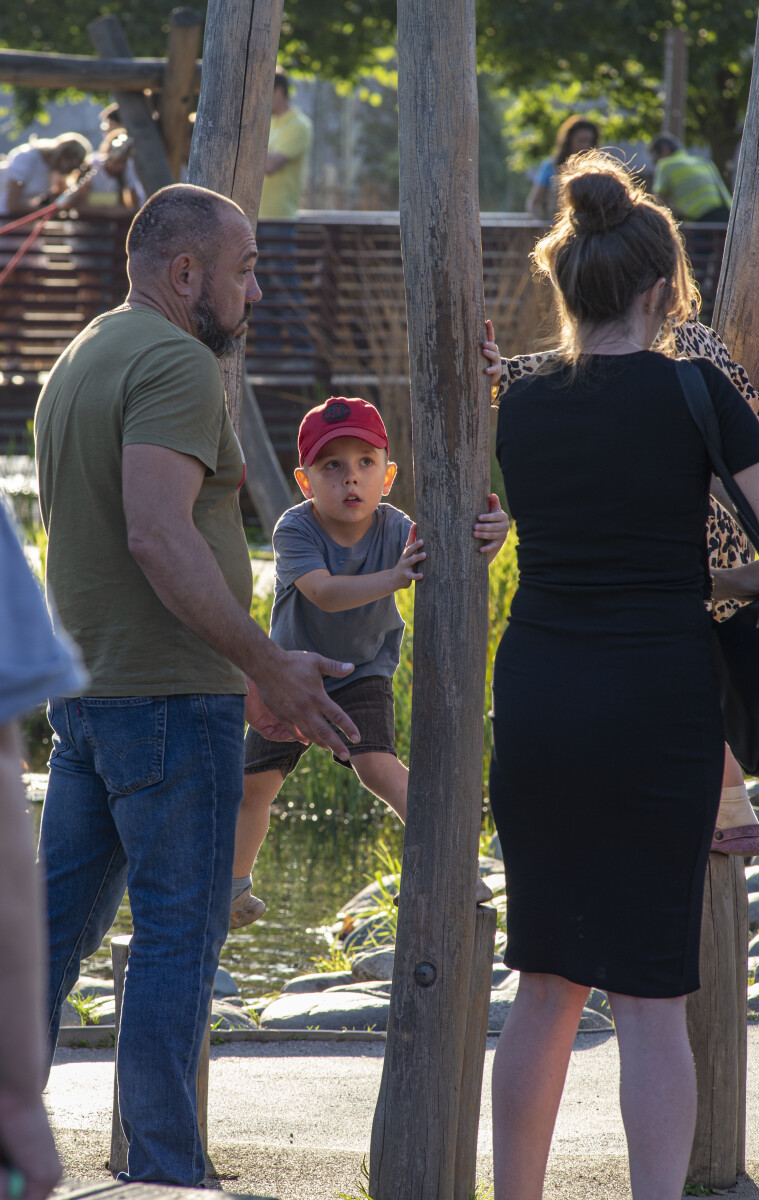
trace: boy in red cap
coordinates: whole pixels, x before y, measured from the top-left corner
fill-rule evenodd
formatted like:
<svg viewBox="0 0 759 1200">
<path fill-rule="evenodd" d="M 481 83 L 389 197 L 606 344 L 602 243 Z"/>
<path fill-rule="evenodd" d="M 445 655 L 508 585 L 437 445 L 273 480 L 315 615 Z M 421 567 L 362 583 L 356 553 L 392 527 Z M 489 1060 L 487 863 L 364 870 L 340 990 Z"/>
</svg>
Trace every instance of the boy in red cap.
<svg viewBox="0 0 759 1200">
<path fill-rule="evenodd" d="M 285 649 L 310 651 L 356 664 L 349 678 L 325 678 L 323 686 L 359 727 L 361 742 L 349 745 L 350 761 L 343 764 L 357 773 L 362 784 L 392 807 L 405 823 L 408 771 L 397 757 L 394 741 L 393 675 L 398 666 L 404 625 L 393 594 L 422 579 L 423 545 L 409 516 L 381 500 L 389 494 L 398 467 L 390 461 L 387 434 L 378 409 L 360 398 L 333 397 L 308 412 L 300 425 L 298 441 L 300 467 L 294 472 L 305 500 L 282 515 L 273 533 L 276 578 L 270 637 Z M 271 803 L 307 748 L 303 742 L 276 740 L 280 731 L 250 686 L 247 715 L 252 722 L 245 739 L 245 788 L 237 825 L 230 929 L 249 924 L 263 914 L 266 904 L 250 892 L 252 866 L 268 829 Z M 490 563 L 496 557 L 508 533 L 508 518 L 495 495 L 490 496 L 490 512 L 479 515 L 473 531 Z M 478 901 L 491 897 L 479 878 Z"/>
</svg>

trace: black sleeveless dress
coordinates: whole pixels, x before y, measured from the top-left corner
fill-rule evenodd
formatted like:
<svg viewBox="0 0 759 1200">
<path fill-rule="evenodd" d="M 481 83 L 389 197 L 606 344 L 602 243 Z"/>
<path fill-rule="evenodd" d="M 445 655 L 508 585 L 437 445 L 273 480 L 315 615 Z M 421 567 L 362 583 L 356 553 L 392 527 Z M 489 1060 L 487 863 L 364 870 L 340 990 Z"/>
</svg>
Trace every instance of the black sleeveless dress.
<svg viewBox="0 0 759 1200">
<path fill-rule="evenodd" d="M 519 538 L 520 583 L 494 665 L 491 804 L 503 851 L 507 885 L 507 965 L 519 970 L 556 974 L 576 983 L 640 997 L 674 997 L 697 989 L 701 910 L 705 869 L 718 806 L 723 764 L 723 734 L 704 598 L 707 583 L 705 535 L 710 469 L 702 439 L 688 412 L 671 359 L 647 350 L 629 356 L 591 356 L 572 381 L 567 368 L 513 383 L 500 404 L 496 449 Z M 695 359 L 709 387 L 720 423 L 726 460 L 733 474 L 759 461 L 759 423 L 732 384 L 710 362 Z"/>
</svg>

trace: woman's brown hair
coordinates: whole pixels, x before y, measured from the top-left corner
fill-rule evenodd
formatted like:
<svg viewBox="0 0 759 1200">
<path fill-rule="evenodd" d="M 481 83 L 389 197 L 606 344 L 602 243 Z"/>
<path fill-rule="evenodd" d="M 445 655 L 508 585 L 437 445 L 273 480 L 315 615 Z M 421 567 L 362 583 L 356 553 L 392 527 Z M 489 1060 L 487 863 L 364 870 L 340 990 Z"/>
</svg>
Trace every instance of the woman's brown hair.
<svg viewBox="0 0 759 1200">
<path fill-rule="evenodd" d="M 538 274 L 548 277 L 553 285 L 559 320 L 559 350 L 563 358 L 575 364 L 580 354 L 579 328 L 621 320 L 629 313 L 636 298 L 662 277 L 666 280 L 663 327 L 655 345 L 666 353 L 674 353 L 673 327 L 687 318 L 697 295 L 682 237 L 672 214 L 664 204 L 646 193 L 620 161 L 602 152 L 592 150 L 568 159 L 560 176 L 558 213 L 550 231 L 536 244 L 531 257 Z"/>
</svg>

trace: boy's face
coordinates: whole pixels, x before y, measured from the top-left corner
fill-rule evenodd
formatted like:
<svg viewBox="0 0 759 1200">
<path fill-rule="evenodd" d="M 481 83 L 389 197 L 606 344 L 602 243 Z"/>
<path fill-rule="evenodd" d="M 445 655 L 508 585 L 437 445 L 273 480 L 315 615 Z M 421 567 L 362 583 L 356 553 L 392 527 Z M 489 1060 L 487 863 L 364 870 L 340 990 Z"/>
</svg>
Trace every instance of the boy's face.
<svg viewBox="0 0 759 1200">
<path fill-rule="evenodd" d="M 355 437 L 340 437 L 329 442 L 310 466 L 296 469 L 295 476 L 304 496 L 313 501 L 314 511 L 329 533 L 331 525 L 361 530 L 361 537 L 369 526 L 374 513 L 381 501 L 390 491 L 397 470 L 396 463 L 389 462 L 385 451 Z"/>
</svg>

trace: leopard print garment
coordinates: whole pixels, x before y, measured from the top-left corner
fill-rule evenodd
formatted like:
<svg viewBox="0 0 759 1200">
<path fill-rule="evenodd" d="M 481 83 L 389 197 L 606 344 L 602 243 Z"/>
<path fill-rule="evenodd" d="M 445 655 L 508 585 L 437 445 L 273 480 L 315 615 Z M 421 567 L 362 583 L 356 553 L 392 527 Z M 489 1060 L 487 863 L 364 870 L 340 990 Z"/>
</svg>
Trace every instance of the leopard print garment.
<svg viewBox="0 0 759 1200">
<path fill-rule="evenodd" d="M 684 323 L 675 330 L 675 339 L 678 356 L 688 358 L 703 357 L 714 363 L 731 381 L 741 393 L 755 414 L 759 416 L 759 393 L 752 385 L 744 368 L 732 361 L 726 346 L 717 333 L 709 327 L 696 321 Z M 707 549 L 710 568 L 725 568 L 748 563 L 753 557 L 747 539 L 720 503 L 711 496 L 707 526 Z M 493 399 L 498 402 L 510 385 L 516 380 L 534 375 L 542 367 L 557 357 L 556 350 L 502 359 L 501 385 Z M 716 620 L 724 620 L 748 601 L 730 600 L 713 604 L 712 611 Z"/>
</svg>

